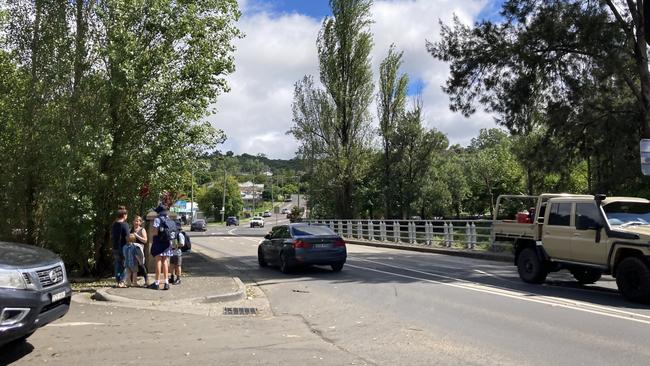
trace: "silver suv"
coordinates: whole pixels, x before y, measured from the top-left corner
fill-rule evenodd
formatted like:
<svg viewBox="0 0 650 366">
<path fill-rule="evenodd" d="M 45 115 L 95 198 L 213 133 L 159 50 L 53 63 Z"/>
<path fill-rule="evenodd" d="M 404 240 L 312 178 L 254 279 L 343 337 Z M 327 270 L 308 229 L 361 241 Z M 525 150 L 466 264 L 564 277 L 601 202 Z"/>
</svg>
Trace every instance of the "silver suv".
<svg viewBox="0 0 650 366">
<path fill-rule="evenodd" d="M 58 256 L 46 249 L 23 244 L 0 242 L 0 300 L 0 346 L 16 340 L 21 341 L 26 339 L 39 328 L 64 316 L 69 310 L 72 292 L 68 281 L 64 264 Z"/>
</svg>

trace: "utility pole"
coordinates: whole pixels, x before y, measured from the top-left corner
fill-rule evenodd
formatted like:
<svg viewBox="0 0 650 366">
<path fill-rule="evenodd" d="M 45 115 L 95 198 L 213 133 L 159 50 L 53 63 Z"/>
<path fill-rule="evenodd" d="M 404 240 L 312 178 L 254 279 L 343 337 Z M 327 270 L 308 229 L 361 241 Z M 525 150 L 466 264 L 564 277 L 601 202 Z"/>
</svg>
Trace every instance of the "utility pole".
<svg viewBox="0 0 650 366">
<path fill-rule="evenodd" d="M 222 200 L 221 217 L 221 222 L 224 222 L 225 210 L 225 205 L 226 187 L 226 168 L 224 163 L 224 177 L 223 196 Z"/>
<path fill-rule="evenodd" d="M 194 220 L 194 188 L 193 190 L 194 184 L 194 168 L 192 168 L 191 173 L 191 198 L 190 221 L 190 225 Z"/>
<path fill-rule="evenodd" d="M 300 188 L 301 178 L 299 174 L 298 177 L 298 190 L 297 205 L 300 212 L 300 216 L 302 219 L 302 211 L 300 211 L 301 207 L 300 206 Z"/>
</svg>

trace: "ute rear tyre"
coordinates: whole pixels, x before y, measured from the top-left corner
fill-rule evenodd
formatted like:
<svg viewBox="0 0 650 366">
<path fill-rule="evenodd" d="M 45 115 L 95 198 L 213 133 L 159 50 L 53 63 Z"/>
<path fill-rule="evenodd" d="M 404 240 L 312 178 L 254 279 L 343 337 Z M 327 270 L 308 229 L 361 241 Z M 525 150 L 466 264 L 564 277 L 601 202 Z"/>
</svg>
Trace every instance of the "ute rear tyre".
<svg viewBox="0 0 650 366">
<path fill-rule="evenodd" d="M 581 284 L 592 284 L 596 282 L 601 278 L 602 274 L 601 272 L 596 270 L 590 269 L 574 269 L 570 271 L 576 280 Z"/>
<path fill-rule="evenodd" d="M 344 265 L 344 263 L 339 263 L 335 264 L 332 264 L 331 267 L 333 272 L 340 272 L 342 269 Z"/>
<path fill-rule="evenodd" d="M 265 259 L 264 256 L 263 252 L 260 247 L 259 249 L 258 247 L 258 262 L 260 267 L 266 267 L 268 264 Z"/>
<path fill-rule="evenodd" d="M 548 273 L 543 262 L 534 248 L 525 248 L 519 255 L 517 261 L 518 272 L 520 277 L 524 282 L 536 284 L 540 284 L 544 282 Z"/>
<path fill-rule="evenodd" d="M 636 257 L 629 257 L 622 260 L 618 266 L 616 272 L 616 280 L 619 290 L 623 296 L 630 301 L 647 303 L 650 302 L 650 269 L 647 264 L 643 259 Z"/>
</svg>

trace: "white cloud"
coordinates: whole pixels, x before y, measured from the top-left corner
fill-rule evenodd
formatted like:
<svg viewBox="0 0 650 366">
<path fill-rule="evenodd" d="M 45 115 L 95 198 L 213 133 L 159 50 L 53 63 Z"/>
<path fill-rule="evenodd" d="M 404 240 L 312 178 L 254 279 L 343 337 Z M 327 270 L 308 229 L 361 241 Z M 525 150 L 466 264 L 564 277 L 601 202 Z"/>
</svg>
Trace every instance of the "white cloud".
<svg viewBox="0 0 650 366">
<path fill-rule="evenodd" d="M 316 39 L 322 20 L 298 14 L 272 14 L 269 9 L 259 8 L 249 9 L 246 1 L 239 0 L 244 13 L 239 25 L 247 37 L 237 42 L 238 49 L 235 54 L 237 71 L 229 78 L 231 92 L 221 97 L 217 105 L 218 113 L 210 118 L 213 124 L 226 132 L 228 139 L 222 149 L 251 154 L 263 153 L 270 157 L 281 158 L 292 158 L 297 148 L 297 141 L 284 133 L 291 127 L 291 106 L 294 83 L 308 73 L 318 77 L 318 65 L 316 50 Z M 404 51 L 404 62 L 403 71 L 408 73 L 412 80 L 420 79 L 425 83 L 422 93 L 428 125 L 448 134 L 451 143 L 467 144 L 471 138 L 477 135 L 480 128 L 493 127 L 492 117 L 480 112 L 468 119 L 448 110 L 448 95 L 442 92 L 440 87 L 448 77 L 448 66 L 433 59 L 425 47 L 425 40 L 436 41 L 439 37 L 440 26 L 437 19 L 449 24 L 454 13 L 464 22 L 471 23 L 486 5 L 486 0 L 384 0 L 375 2 L 372 9 L 374 22 L 372 29 L 375 45 L 372 55 L 373 69 L 377 70 L 391 43 L 395 43 L 397 48 Z"/>
</svg>

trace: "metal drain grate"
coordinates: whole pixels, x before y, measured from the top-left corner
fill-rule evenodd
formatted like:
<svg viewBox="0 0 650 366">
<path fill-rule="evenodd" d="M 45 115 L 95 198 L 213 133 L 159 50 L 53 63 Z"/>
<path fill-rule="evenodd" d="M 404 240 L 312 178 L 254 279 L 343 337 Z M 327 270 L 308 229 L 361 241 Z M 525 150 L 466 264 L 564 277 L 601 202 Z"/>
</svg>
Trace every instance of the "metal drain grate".
<svg viewBox="0 0 650 366">
<path fill-rule="evenodd" d="M 237 307 L 224 307 L 224 315 L 257 315 L 258 310 L 256 309 L 258 308 Z"/>
</svg>

